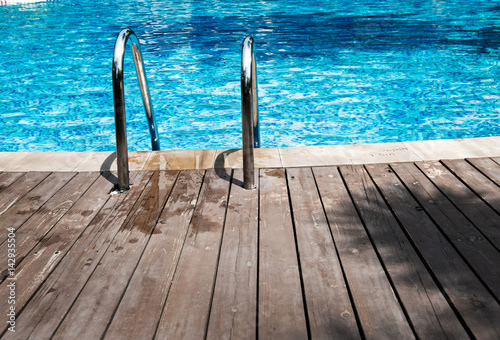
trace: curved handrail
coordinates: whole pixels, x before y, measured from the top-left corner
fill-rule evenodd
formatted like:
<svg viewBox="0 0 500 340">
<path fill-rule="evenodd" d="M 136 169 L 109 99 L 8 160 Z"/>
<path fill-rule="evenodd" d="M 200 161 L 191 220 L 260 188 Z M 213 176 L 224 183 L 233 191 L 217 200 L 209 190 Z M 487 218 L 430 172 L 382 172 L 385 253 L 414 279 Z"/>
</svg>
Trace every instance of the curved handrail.
<svg viewBox="0 0 500 340">
<path fill-rule="evenodd" d="M 150 97 L 139 41 L 134 32 L 130 28 L 125 28 L 119 33 L 115 43 L 113 58 L 113 67 L 112 71 L 113 85 L 113 94 L 115 114 L 116 143 L 117 151 L 118 182 L 117 189 L 121 192 L 126 192 L 129 188 L 129 178 L 128 155 L 126 128 L 124 85 L 123 73 L 124 65 L 124 57 L 126 45 L 129 38 L 132 40 L 132 47 L 134 60 L 140 88 L 147 117 L 149 130 L 151 135 L 152 150 L 159 150 L 160 148 L 156 123 Z"/>
<path fill-rule="evenodd" d="M 244 189 L 252 189 L 256 188 L 254 170 L 254 148 L 260 148 L 259 118 L 258 113 L 257 88 L 256 65 L 253 46 L 254 42 L 252 37 L 248 36 L 244 38 L 242 45 L 241 76 L 242 110 L 242 127 L 243 157 Z"/>
</svg>

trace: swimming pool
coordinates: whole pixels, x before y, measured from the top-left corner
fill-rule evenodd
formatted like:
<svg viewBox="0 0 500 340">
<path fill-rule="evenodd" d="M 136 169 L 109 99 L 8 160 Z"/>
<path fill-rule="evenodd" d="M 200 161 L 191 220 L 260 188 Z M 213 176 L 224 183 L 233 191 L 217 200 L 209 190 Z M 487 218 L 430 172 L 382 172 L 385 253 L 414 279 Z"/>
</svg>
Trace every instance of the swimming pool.
<svg viewBox="0 0 500 340">
<path fill-rule="evenodd" d="M 261 119 L 261 142 L 263 147 L 383 142 L 474 137 L 500 135 L 500 0 L 314 0 L 265 0 L 253 2 L 217 1 L 131 0 L 83 1 L 60 0 L 43 3 L 0 7 L 1 50 L 0 61 L 0 151 L 106 151 L 115 149 L 111 71 L 111 61 L 115 38 L 122 28 L 131 27 L 140 39 L 163 149 L 241 148 L 240 52 L 242 39 L 249 34 L 255 39 L 259 92 L 259 111 Z M 125 82 L 129 150 L 149 150 L 150 141 L 131 54 L 126 53 Z"/>
</svg>

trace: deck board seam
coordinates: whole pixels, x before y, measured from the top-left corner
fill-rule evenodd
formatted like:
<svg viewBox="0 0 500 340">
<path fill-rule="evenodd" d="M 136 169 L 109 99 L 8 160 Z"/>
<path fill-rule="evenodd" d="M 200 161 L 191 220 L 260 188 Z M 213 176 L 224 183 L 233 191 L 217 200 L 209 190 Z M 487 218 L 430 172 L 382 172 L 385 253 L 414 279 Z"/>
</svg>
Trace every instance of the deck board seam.
<svg viewBox="0 0 500 340">
<path fill-rule="evenodd" d="M 127 283 L 124 287 L 120 297 L 114 308 L 114 310 L 110 317 L 100 339 L 104 339 L 112 323 L 118 309 L 127 291 L 131 281 L 134 276 L 143 256 L 148 244 L 155 229 L 162 212 L 169 200 L 180 175 L 180 171 L 178 169 L 176 176 L 170 188 L 164 203 L 161 208 L 158 206 L 158 215 L 154 221 L 154 225 L 149 234 L 144 246 L 141 251 L 141 253 L 128 279 Z M 155 173 L 158 172 L 158 173 L 162 170 L 156 170 Z M 151 178 L 155 175 L 153 174 Z M 145 188 L 148 186 L 146 184 Z M 138 199 L 142 196 L 140 195 Z"/>
<path fill-rule="evenodd" d="M 324 202 L 319 187 L 319 186 L 313 166 L 312 172 L 317 191 L 319 196 L 324 215 L 325 215 L 329 233 L 333 243 L 335 249 L 335 253 L 338 259 L 346 289 L 356 322 L 356 325 L 360 334 L 361 339 L 366 339 L 357 306 L 356 306 L 352 290 L 349 283 L 345 269 L 340 256 L 335 238 L 332 231 L 332 227 L 328 218 Z M 351 203 L 355 208 L 358 217 L 363 224 L 364 224 L 358 209 L 352 198 L 351 193 L 346 184 L 344 178 L 341 173 L 339 167 L 335 166 L 334 169 L 339 175 L 342 180 L 345 187 L 350 198 Z"/>
</svg>

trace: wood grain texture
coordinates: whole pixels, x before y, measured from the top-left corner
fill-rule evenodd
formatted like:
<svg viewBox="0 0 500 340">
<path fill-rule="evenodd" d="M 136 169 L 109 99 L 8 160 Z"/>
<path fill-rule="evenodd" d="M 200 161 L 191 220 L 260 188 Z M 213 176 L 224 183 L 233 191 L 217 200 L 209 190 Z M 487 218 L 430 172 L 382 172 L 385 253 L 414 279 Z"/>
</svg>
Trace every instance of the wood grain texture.
<svg viewBox="0 0 500 340">
<path fill-rule="evenodd" d="M 197 171 L 181 171 L 165 208 L 162 212 L 144 252 L 110 325 L 104 339 L 153 339 L 178 262 L 179 258 L 198 197 L 204 174 L 204 171 Z"/>
<path fill-rule="evenodd" d="M 284 169 L 260 169 L 260 206 L 259 267 L 258 335 L 259 339 L 308 339 L 307 326 L 301 288 L 301 282 L 298 263 L 285 174 Z"/>
<path fill-rule="evenodd" d="M 4 335 L 4 339 L 50 339 L 78 296 L 99 263 L 118 231 L 125 221 L 150 178 L 152 173 L 132 173 L 130 178 L 134 184 L 126 195 L 112 195 L 81 236 L 79 240 L 25 307 L 17 322 L 20 328 L 14 333 L 8 332 Z"/>
<path fill-rule="evenodd" d="M 188 230 L 184 246 L 174 278 L 156 334 L 155 339 L 201 339 L 205 337 L 219 254 L 231 177 L 222 169 L 218 170 L 208 169 L 206 173 L 196 208 Z"/>
<path fill-rule="evenodd" d="M 17 225 L 16 308 L 16 333 L 8 332 L 6 321 L 0 329 L 0 339 L 17 339 L 197 339 L 268 338 L 273 339 L 316 338 L 391 339 L 499 339 L 498 265 L 500 252 L 497 244 L 499 217 L 490 198 L 498 192 L 497 178 L 500 159 L 473 159 L 468 161 L 404 163 L 377 165 L 260 170 L 259 189 L 247 191 L 242 188 L 242 169 L 131 171 L 132 188 L 125 194 L 110 194 L 117 177 L 109 173 L 19 173 L 13 176 L 0 174 L 0 227 L 7 220 Z M 0 321 L 7 316 L 9 290 L 6 279 L 0 286 Z M 0 263 L 0 271 L 7 273 L 7 261 Z M 8 246 L 0 244 L 0 252 L 8 252 Z M 464 179 L 474 174 L 475 180 Z"/>
<path fill-rule="evenodd" d="M 43 206 L 39 207 L 40 202 L 30 208 L 30 210 L 38 209 L 15 232 L 16 252 L 16 263 L 19 264 L 30 251 L 40 242 L 43 237 L 73 205 L 91 185 L 95 181 L 99 174 L 95 173 L 84 173 L 75 175 L 65 186 L 66 176 L 63 177 L 59 183 L 51 183 L 51 192 L 58 190 Z M 9 225 L 14 226 L 24 220 L 27 216 L 26 211 L 18 215 L 24 216 L 18 219 L 17 215 L 7 214 L 11 216 Z M 0 254 L 7 254 L 9 245 L 5 242 L 0 245 Z M 2 282 L 6 278 L 7 272 L 3 272 L 0 277 Z M 60 185 L 65 185 L 59 191 Z"/>
<path fill-rule="evenodd" d="M 231 186 L 231 193 L 229 199 L 219 262 L 207 334 L 207 339 L 256 339 L 257 287 L 258 250 L 258 190 L 245 190 L 240 184 L 243 180 L 243 173 L 241 169 L 235 169 Z"/>
<path fill-rule="evenodd" d="M 473 192 L 439 162 L 417 162 L 416 165 L 446 196 L 480 231 L 497 249 L 500 249 L 500 228 L 498 228 L 500 221 L 499 215 L 489 207 Z"/>
<path fill-rule="evenodd" d="M 25 173 L 23 172 L 2 172 L 4 173 L 0 173 L 0 193 L 21 177 L 25 175 Z"/>
<path fill-rule="evenodd" d="M 393 292 L 391 284 L 372 244 L 350 198 L 349 194 L 343 184 L 341 176 L 336 168 L 318 168 L 314 170 L 316 179 L 333 236 L 354 302 L 356 310 L 364 336 L 368 339 L 380 339 L 399 338 L 410 339 L 415 338 L 414 334 L 398 301 Z M 359 166 L 339 168 L 356 172 L 363 171 Z M 376 209 L 384 209 L 383 202 L 375 201 Z"/>
<path fill-rule="evenodd" d="M 96 339 L 101 338 L 109 324 L 112 316 L 124 292 L 155 226 L 177 176 L 177 171 L 154 172 L 133 209 L 134 213 L 120 229 L 94 272 L 70 310 L 52 338 L 57 339 L 81 338 L 88 339 Z"/>
<path fill-rule="evenodd" d="M 315 339 L 358 339 L 360 335 L 346 285 L 344 281 L 343 273 L 321 201 L 312 172 L 310 168 L 287 169 L 287 176 L 290 195 L 303 280 L 304 291 L 310 328 L 311 337 Z"/>
<path fill-rule="evenodd" d="M 16 269 L 16 305 L 23 306 L 50 274 L 58 264 L 92 220 L 100 209 L 105 203 L 109 197 L 109 192 L 112 186 L 105 177 L 99 177 L 80 199 L 50 231 L 26 257 Z M 6 295 L 8 294 L 7 280 L 0 285 L 0 310 L 7 310 L 8 308 Z"/>
<path fill-rule="evenodd" d="M 492 160 L 491 158 L 473 158 L 471 159 L 467 159 L 467 161 L 480 171 L 491 180 L 500 186 L 500 165 Z"/>
<path fill-rule="evenodd" d="M 27 220 L 60 189 L 73 177 L 77 174 L 75 173 L 53 173 L 43 179 L 43 181 L 39 182 L 34 186 L 32 182 L 23 182 L 24 177 L 20 178 L 18 187 L 12 200 L 13 200 L 7 209 L 2 212 L 0 206 L 0 215 L 2 219 L 2 226 L 17 229 Z M 0 228 L 0 240 L 3 241 L 6 239 L 7 232 L 5 228 Z M 4 194 L 9 197 L 8 188 L 0 197 L 0 201 L 4 199 Z M 45 176 L 41 172 L 36 178 Z M 22 190 L 29 188 L 29 191 Z M 29 186 L 30 183 L 33 187 Z"/>
<path fill-rule="evenodd" d="M 418 203 L 416 207 L 422 207 L 432 218 L 451 243 L 474 269 L 476 273 L 487 285 L 492 292 L 498 299 L 500 296 L 500 268 L 497 263 L 500 263 L 500 254 L 491 243 L 486 240 L 479 231 L 434 185 L 414 164 L 407 163 L 405 164 L 395 164 L 391 165 L 394 172 L 399 176 L 413 196 L 417 199 Z"/>
<path fill-rule="evenodd" d="M 393 173 L 387 173 L 383 165 L 366 165 L 368 170 L 372 177 L 412 240 L 413 244 L 417 247 L 455 307 L 461 314 L 471 332 L 479 339 L 494 339 L 500 337 L 500 307 L 498 303 L 482 284 L 448 241 L 436 227 L 427 214 L 421 209 L 414 209 L 419 205 L 405 189 Z"/>
<path fill-rule="evenodd" d="M 448 338 L 459 339 L 468 339 L 467 334 L 444 297 L 425 266 L 411 245 L 402 229 L 383 200 L 374 184 L 362 167 L 342 167 L 342 173 L 343 177 L 369 234 L 386 269 L 402 304 L 413 326 L 418 337 L 425 339 L 444 339 Z"/>
<path fill-rule="evenodd" d="M 500 189 L 496 184 L 466 161 L 464 160 L 443 160 L 442 162 L 453 174 L 459 178 L 473 191 L 493 208 L 498 213 L 500 213 Z M 500 222 L 500 215 L 498 219 Z"/>
<path fill-rule="evenodd" d="M 19 200 L 23 197 L 34 188 L 41 182 L 50 175 L 50 172 L 28 172 L 16 180 L 3 190 L 0 196 L 0 216 L 2 216 Z M 5 236 L 2 232 L 0 239 L 1 241 L 5 241 Z"/>
</svg>

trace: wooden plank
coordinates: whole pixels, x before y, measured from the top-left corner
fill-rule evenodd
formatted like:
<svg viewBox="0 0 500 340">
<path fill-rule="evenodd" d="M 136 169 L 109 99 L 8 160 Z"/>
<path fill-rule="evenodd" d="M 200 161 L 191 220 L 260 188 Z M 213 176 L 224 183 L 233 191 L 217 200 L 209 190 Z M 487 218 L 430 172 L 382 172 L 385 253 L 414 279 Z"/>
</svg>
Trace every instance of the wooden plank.
<svg viewBox="0 0 500 340">
<path fill-rule="evenodd" d="M 360 335 L 351 303 L 336 250 L 311 169 L 307 168 L 292 168 L 287 170 L 287 176 L 300 261 L 302 271 L 303 283 L 311 336 L 315 339 L 359 339 Z"/>
<path fill-rule="evenodd" d="M 34 188 L 27 193 L 6 211 L 2 215 L 2 223 L 4 223 L 11 228 L 17 229 L 27 220 L 55 194 L 73 178 L 77 173 L 63 172 L 59 173 L 52 173 Z M 5 229 L 0 229 L 0 240 L 5 240 L 7 231 Z"/>
<path fill-rule="evenodd" d="M 383 201 L 374 184 L 362 167 L 341 167 L 342 173 L 356 207 L 361 215 L 368 232 L 386 269 L 418 337 L 425 339 L 451 338 L 456 339 L 467 339 L 468 336 L 424 265 L 410 243 L 394 217 Z M 342 185 L 338 180 L 335 185 Z M 345 195 L 345 200 L 349 199 Z M 351 210 L 351 214 L 356 213 Z"/>
<path fill-rule="evenodd" d="M 14 209 L 14 205 L 50 175 L 50 172 L 30 172 L 21 177 L 2 192 L 0 196 L 0 216 L 4 222 L 1 224 L 11 228 L 17 228 L 20 224 L 11 225 L 12 221 L 5 220 L 10 215 L 15 215 L 17 211 L 22 211 L 23 205 Z M 38 192 L 38 196 L 32 194 L 27 201 L 34 201 L 33 206 L 35 206 L 43 193 Z M 4 242 L 7 237 L 7 232 L 4 228 L 0 228 L 0 242 Z M 22 220 L 22 215 L 18 217 Z M 26 220 L 29 216 L 25 216 Z M 11 220 L 15 220 L 11 216 Z"/>
<path fill-rule="evenodd" d="M 21 177 L 4 190 L 2 191 L 2 195 L 0 195 L 0 216 L 2 216 L 9 208 L 46 178 L 50 175 L 50 172 L 28 172 Z"/>
<path fill-rule="evenodd" d="M 483 234 L 497 249 L 500 249 L 500 228 L 498 228 L 500 220 L 498 214 L 489 207 L 466 186 L 439 162 L 415 162 L 418 167 L 447 197 Z"/>
<path fill-rule="evenodd" d="M 25 174 L 24 172 L 2 172 L 4 173 L 0 173 L 0 193 Z"/>
<path fill-rule="evenodd" d="M 334 239 L 346 277 L 348 286 L 352 296 L 363 334 L 366 339 L 394 339 L 398 338 L 411 339 L 415 337 L 403 311 L 393 292 L 390 282 L 368 236 L 345 187 L 337 168 L 315 168 L 314 172 L 320 193 Z M 341 167 L 346 171 L 350 169 L 360 171 L 359 167 L 354 166 L 349 168 Z M 380 205 L 384 202 L 371 202 Z M 382 205 L 377 209 L 385 209 Z"/>
<path fill-rule="evenodd" d="M 301 287 L 301 283 L 288 195 L 284 169 L 260 169 L 260 200 L 259 207 L 260 211 L 259 260 L 258 313 L 258 339 L 304 339 L 308 337 L 307 327 Z"/>
<path fill-rule="evenodd" d="M 131 280 L 109 327 L 105 335 L 105 339 L 153 339 L 165 302 L 184 242 L 189 224 L 191 220 L 203 179 L 204 171 L 199 170 L 195 171 L 182 171 L 179 175 L 170 197 L 162 213 Z"/>
<path fill-rule="evenodd" d="M 482 237 L 477 228 L 468 221 L 463 215 L 434 185 L 414 164 L 408 163 L 391 165 L 392 169 L 401 179 L 417 200 L 419 205 L 428 213 L 457 250 L 460 252 L 476 273 L 490 289 L 497 299 L 500 297 L 500 265 L 500 254 L 494 246 Z"/>
<path fill-rule="evenodd" d="M 106 178 L 99 177 L 90 188 L 82 197 L 51 230 L 20 264 L 16 269 L 16 275 L 14 279 L 16 283 L 16 306 L 23 306 L 58 264 L 107 200 L 112 187 Z M 0 285 L 0 310 L 8 310 L 9 307 L 7 297 L 9 293 L 8 279 Z M 1 323 L 5 325 L 6 321 Z"/>
<path fill-rule="evenodd" d="M 222 169 L 218 170 L 208 169 L 206 173 L 196 208 L 192 219 L 174 278 L 156 334 L 156 339 L 204 339 L 206 331 L 219 254 L 226 209 L 226 205 L 230 184 L 230 176 Z"/>
<path fill-rule="evenodd" d="M 453 174 L 458 177 L 473 191 L 492 207 L 498 213 L 500 213 L 500 188 L 493 182 L 476 169 L 470 164 L 464 160 L 444 160 L 443 163 Z M 500 215 L 498 219 L 500 222 Z"/>
<path fill-rule="evenodd" d="M 482 284 L 448 241 L 436 227 L 424 210 L 414 208 L 420 206 L 392 172 L 388 173 L 383 165 L 370 165 L 366 167 L 379 188 L 412 240 L 414 245 L 422 255 L 456 309 L 460 312 L 461 316 L 474 336 L 479 339 L 500 339 L 500 307 L 498 303 Z"/>
<path fill-rule="evenodd" d="M 47 279 L 43 285 L 24 308 L 22 312 L 17 318 L 16 322 L 19 326 L 15 333 L 8 332 L 4 335 L 4 339 L 49 339 L 62 321 L 95 269 L 120 228 L 130 216 L 133 208 L 151 177 L 152 172 L 132 172 L 130 178 L 133 185 L 126 195 L 111 195 L 109 199 L 93 221 L 83 233 L 78 241 L 60 264 Z"/>
<path fill-rule="evenodd" d="M 466 160 L 475 167 L 491 180 L 500 186 L 500 165 L 492 160 L 491 158 L 471 158 Z"/>
<path fill-rule="evenodd" d="M 258 243 L 258 190 L 246 190 L 242 188 L 243 174 L 241 169 L 235 169 L 233 175 L 221 250 L 207 334 L 207 339 L 256 339 L 257 287 Z"/>
<path fill-rule="evenodd" d="M 81 338 L 86 339 L 100 339 L 104 334 L 116 309 L 155 226 L 177 176 L 178 171 L 155 171 L 138 200 L 133 215 L 119 231 L 95 270 L 52 338 L 59 339 Z"/>
<path fill-rule="evenodd" d="M 39 188 L 44 195 L 52 193 L 63 185 L 65 185 L 45 203 L 42 207 L 38 208 L 41 199 L 40 198 L 35 206 L 22 205 L 25 213 L 20 217 L 16 214 L 9 215 L 7 225 L 14 227 L 22 223 L 28 214 L 27 211 L 37 209 L 35 213 L 15 231 L 16 253 L 16 263 L 19 264 L 22 260 L 37 244 L 42 238 L 72 206 L 96 179 L 99 173 L 95 172 L 93 173 L 81 173 L 74 176 L 65 186 L 66 180 L 70 177 L 65 174 L 58 176 L 59 182 L 51 181 L 46 185 L 41 185 L 31 192 L 35 193 Z M 0 247 L 0 254 L 7 254 L 9 244 L 5 241 Z M 1 273 L 0 279 L 3 281 L 9 273 L 6 271 Z M 20 203 L 27 197 L 30 204 L 33 200 L 29 199 L 31 193 L 18 202 Z M 44 183 L 52 177 L 51 174 Z"/>
</svg>

